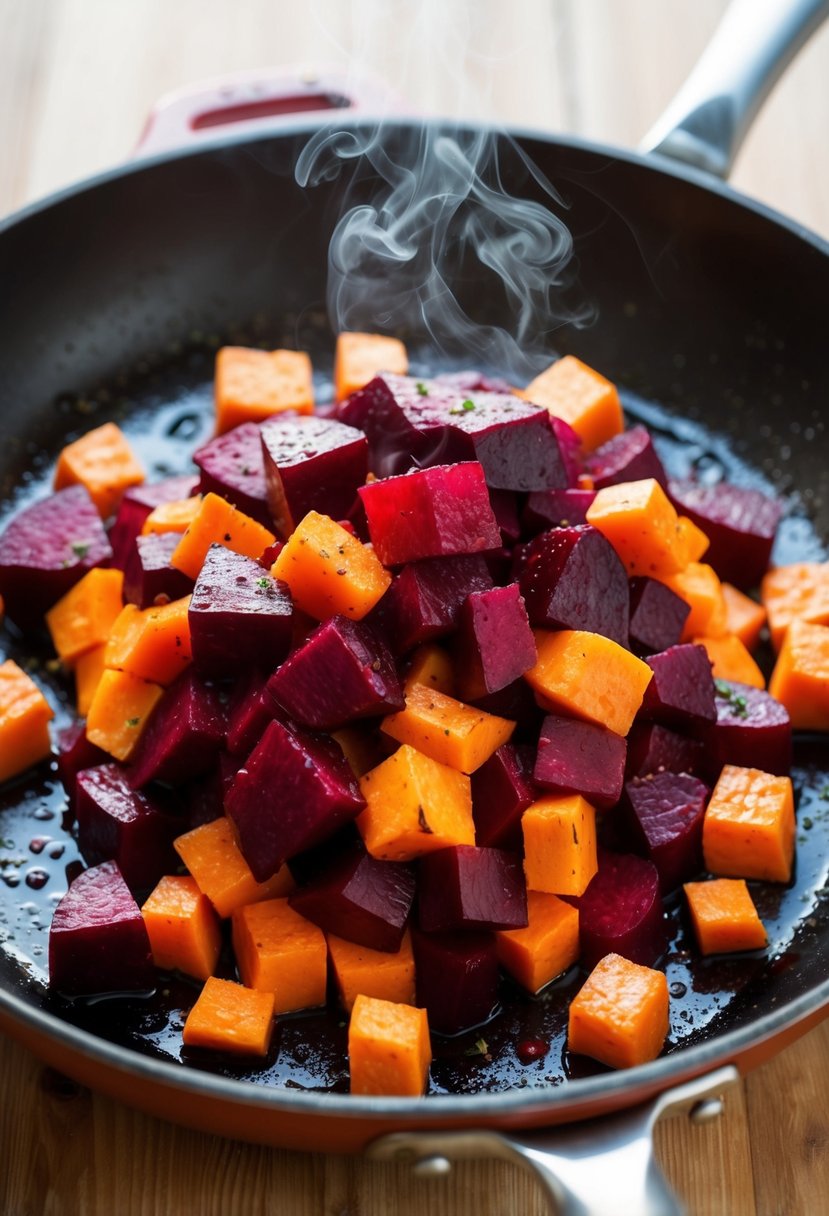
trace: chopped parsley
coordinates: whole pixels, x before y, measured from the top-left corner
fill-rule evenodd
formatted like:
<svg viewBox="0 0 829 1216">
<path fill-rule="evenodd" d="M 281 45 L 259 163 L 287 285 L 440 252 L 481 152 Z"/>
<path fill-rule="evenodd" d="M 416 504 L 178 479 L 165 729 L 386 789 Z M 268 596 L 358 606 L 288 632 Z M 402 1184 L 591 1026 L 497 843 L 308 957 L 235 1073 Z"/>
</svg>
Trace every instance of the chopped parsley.
<svg viewBox="0 0 829 1216">
<path fill-rule="evenodd" d="M 270 585 L 270 581 L 267 577 L 263 577 L 257 578 L 256 583 L 258 587 L 266 591 Z"/>
<path fill-rule="evenodd" d="M 140 722 L 140 717 L 134 717 L 126 719 L 126 726 L 130 728 L 134 728 L 138 726 Z"/>
<path fill-rule="evenodd" d="M 424 397 L 429 395 L 429 391 L 426 385 L 423 382 L 419 381 L 416 384 L 416 390 L 419 395 Z"/>
<path fill-rule="evenodd" d="M 465 412 L 474 411 L 476 407 L 474 402 L 469 399 L 465 399 L 460 408 Z"/>
<path fill-rule="evenodd" d="M 71 544 L 72 551 L 78 558 L 82 559 L 86 557 L 90 549 L 90 542 L 86 542 L 76 541 Z"/>
<path fill-rule="evenodd" d="M 464 1055 L 468 1057 L 482 1056 L 486 1057 L 489 1053 L 488 1045 L 485 1039 L 479 1037 L 473 1045 L 465 1049 Z"/>
<path fill-rule="evenodd" d="M 748 703 L 745 696 L 736 692 L 728 683 L 720 680 L 714 680 L 716 693 L 729 704 L 737 716 L 744 718 L 748 717 Z"/>
</svg>

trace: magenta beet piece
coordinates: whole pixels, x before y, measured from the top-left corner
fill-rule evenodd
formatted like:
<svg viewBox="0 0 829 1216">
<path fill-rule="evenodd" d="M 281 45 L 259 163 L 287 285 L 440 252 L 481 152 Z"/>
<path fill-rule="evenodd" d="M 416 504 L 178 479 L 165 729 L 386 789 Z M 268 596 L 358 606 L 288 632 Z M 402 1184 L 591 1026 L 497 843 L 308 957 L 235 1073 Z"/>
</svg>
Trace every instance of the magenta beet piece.
<svg viewBox="0 0 829 1216">
<path fill-rule="evenodd" d="M 619 800 L 623 788 L 627 744 L 626 739 L 597 724 L 549 713 L 542 725 L 533 775 L 535 782 L 548 790 L 579 793 L 597 808 L 609 808 Z"/>
<path fill-rule="evenodd" d="M 533 752 L 531 748 L 508 743 L 501 746 L 471 777 L 472 798 L 477 844 L 481 846 L 491 846 L 519 852 L 523 847 L 521 815 L 537 797 L 532 779 Z"/>
<path fill-rule="evenodd" d="M 513 683 L 536 663 L 537 653 L 525 606 L 517 584 L 511 584 L 469 594 L 461 608 L 455 645 L 456 663 L 460 695 L 463 700 L 470 701 L 498 691 Z"/>
<path fill-rule="evenodd" d="M 155 979 L 149 937 L 139 908 L 115 863 L 107 862 L 80 873 L 55 908 L 49 935 L 49 983 L 52 988 L 68 995 L 80 995 L 152 989 Z"/>
<path fill-rule="evenodd" d="M 564 527 L 587 524 L 586 513 L 596 497 L 595 491 L 571 488 L 554 490 L 536 491 L 528 495 L 522 514 L 522 522 L 525 534 L 533 536 L 552 527 Z"/>
<path fill-rule="evenodd" d="M 452 1035 L 480 1024 L 490 1017 L 497 1004 L 498 969 L 494 935 L 483 932 L 467 932 L 427 934 L 414 927 L 412 933 L 416 978 L 416 1004 L 427 1009 L 430 1029 L 441 1034 Z"/>
<path fill-rule="evenodd" d="M 579 901 L 580 962 L 589 971 L 607 954 L 613 952 L 641 965 L 653 966 L 666 948 L 667 941 L 658 871 L 652 862 L 630 854 L 618 854 L 601 851 L 599 859 L 599 868 Z"/>
<path fill-rule="evenodd" d="M 501 536 L 490 502 L 481 465 L 475 461 L 416 470 L 405 475 L 376 481 L 360 488 L 359 494 L 365 510 L 371 539 L 378 557 L 384 565 L 393 566 L 424 558 L 483 552 L 501 547 Z"/>
<path fill-rule="evenodd" d="M 188 611 L 194 665 L 204 676 L 217 677 L 236 675 L 245 665 L 272 668 L 285 657 L 291 642 L 293 605 L 287 586 L 264 571 L 258 563 L 215 543 L 209 549 L 195 586 Z"/>
<path fill-rule="evenodd" d="M 200 470 L 198 489 L 202 494 L 215 493 L 267 528 L 272 529 L 273 523 L 268 507 L 261 429 L 256 422 L 247 422 L 210 440 L 193 454 L 193 460 Z"/>
<path fill-rule="evenodd" d="M 404 566 L 371 614 L 371 622 L 383 636 L 395 654 L 402 654 L 423 642 L 433 640 L 450 632 L 456 627 L 462 603 L 471 592 L 488 590 L 494 585 L 483 556 L 476 554 L 421 560 Z"/>
<path fill-rule="evenodd" d="M 418 924 L 426 933 L 476 929 L 481 930 L 514 929 L 528 925 L 526 885 L 519 855 L 495 848 L 462 845 L 445 848 L 428 854 L 421 859 L 418 868 Z"/>
<path fill-rule="evenodd" d="M 592 479 L 596 490 L 615 484 L 653 478 L 663 487 L 667 489 L 667 477 L 661 461 L 655 450 L 649 431 L 643 425 L 636 425 L 612 438 L 586 458 L 586 470 Z"/>
<path fill-rule="evenodd" d="M 667 893 L 703 870 L 702 827 L 709 789 L 703 782 L 688 774 L 664 771 L 628 782 L 625 787 L 625 807 L 628 822 L 635 844 L 656 867 L 659 874 L 661 890 Z"/>
<path fill-rule="evenodd" d="M 125 601 L 132 603 L 142 609 L 161 603 L 167 603 L 185 596 L 192 590 L 192 579 L 171 565 L 170 557 L 182 538 L 178 533 L 154 533 L 144 536 L 138 536 L 133 543 L 131 552 L 124 565 L 124 580 L 123 593 Z"/>
<path fill-rule="evenodd" d="M 512 491 L 495 489 L 491 488 L 489 493 L 491 505 L 503 539 L 506 544 L 511 544 L 518 540 L 521 535 L 521 525 L 518 495 Z"/>
<path fill-rule="evenodd" d="M 671 481 L 669 485 L 670 497 L 680 513 L 688 517 L 709 536 L 710 544 L 704 559 L 721 578 L 744 590 L 748 590 L 757 585 L 767 569 L 777 527 L 783 512 L 782 504 L 755 489 L 740 487 L 724 482 L 709 486 L 689 481 Z"/>
<path fill-rule="evenodd" d="M 224 798 L 240 767 L 239 759 L 221 751 L 218 757 L 218 763 L 205 775 L 188 785 L 187 792 L 186 831 L 220 818 L 224 815 Z"/>
<path fill-rule="evenodd" d="M 573 527 L 553 529 L 538 536 L 531 544 L 526 565 L 520 577 L 520 585 L 530 621 L 536 626 L 581 630 L 601 634 L 623 646 L 628 647 L 629 601 L 628 582 L 624 567 L 612 546 L 598 531 L 588 524 Z"/>
<path fill-rule="evenodd" d="M 215 689 L 206 683 L 191 669 L 187 669 L 171 684 L 155 707 L 133 753 L 129 773 L 129 781 L 132 789 L 139 789 L 153 781 L 174 785 L 182 784 L 206 772 L 213 762 L 225 738 L 226 727 L 224 710 Z"/>
<path fill-rule="evenodd" d="M 145 520 L 155 508 L 163 504 L 189 498 L 196 492 L 197 478 L 191 475 L 168 477 L 156 483 L 148 483 L 128 488 L 122 497 L 115 520 L 110 530 L 109 539 L 113 552 L 112 565 L 125 571 L 133 549 L 134 542 L 140 534 Z"/>
<path fill-rule="evenodd" d="M 642 716 L 682 728 L 717 720 L 711 663 L 704 648 L 700 645 L 681 644 L 644 659 L 653 671 L 653 677 L 645 692 L 641 710 Z"/>
<path fill-rule="evenodd" d="M 278 714 L 272 699 L 266 694 L 267 675 L 252 667 L 237 679 L 232 688 L 228 708 L 228 724 L 226 744 L 229 753 L 241 761 L 247 757 L 261 737 L 268 724 Z"/>
<path fill-rule="evenodd" d="M 566 486 L 572 488 L 578 485 L 579 476 L 583 470 L 581 439 L 575 430 L 563 419 L 551 416 L 551 425 L 559 445 L 567 479 Z"/>
<path fill-rule="evenodd" d="M 723 765 L 728 764 L 757 769 L 776 775 L 789 775 L 792 758 L 792 728 L 787 710 L 766 691 L 738 683 L 717 679 L 715 683 L 716 722 L 705 725 L 701 733 L 707 774 L 715 781 Z"/>
<path fill-rule="evenodd" d="M 290 903 L 298 912 L 327 932 L 372 949 L 390 952 L 399 950 L 415 894 L 415 878 L 411 867 L 402 863 L 379 861 L 358 847 L 346 851 L 313 880 L 290 896 Z"/>
<path fill-rule="evenodd" d="M 336 520 L 347 515 L 368 473 L 368 448 L 366 437 L 353 427 L 331 419 L 282 415 L 268 420 L 261 429 L 268 507 L 277 532 L 286 538 L 309 511 L 315 510 Z"/>
<path fill-rule="evenodd" d="M 361 836 L 355 822 L 348 822 L 318 844 L 293 856 L 287 863 L 291 875 L 296 883 L 301 886 L 308 885 L 319 878 L 345 855 L 365 851 Z"/>
<path fill-rule="evenodd" d="M 164 873 L 174 872 L 178 863 L 171 843 L 178 826 L 172 817 L 164 813 L 149 796 L 130 787 L 125 770 L 117 764 L 110 763 L 81 771 L 76 778 L 76 810 L 79 848 L 86 861 L 91 864 L 112 860 L 117 862 L 124 879 L 131 889 L 151 888 Z"/>
<path fill-rule="evenodd" d="M 356 781 L 338 745 L 332 740 L 291 729 L 275 719 L 270 724 L 244 766 L 237 775 L 225 800 L 226 812 L 236 826 L 240 848 L 257 881 L 267 880 L 292 856 L 318 843 L 346 822 L 353 820 L 365 804 Z"/>
<path fill-rule="evenodd" d="M 74 819 L 76 776 L 82 770 L 100 765 L 107 762 L 109 758 L 107 754 L 87 739 L 84 722 L 75 722 L 57 733 L 57 763 L 58 775 L 67 795 L 69 812 Z"/>
<path fill-rule="evenodd" d="M 536 735 L 539 723 L 543 715 L 528 684 L 522 677 L 504 688 L 474 700 L 474 707 L 495 715 L 516 722 L 516 733 L 528 737 Z"/>
<path fill-rule="evenodd" d="M 664 770 L 675 773 L 683 772 L 695 774 L 701 771 L 703 760 L 703 746 L 698 740 L 685 736 L 655 722 L 637 721 L 628 736 L 627 758 L 625 775 L 627 779 L 638 776 L 644 776 Z"/>
<path fill-rule="evenodd" d="M 685 622 L 690 612 L 690 605 L 663 583 L 645 576 L 637 576 L 629 579 L 630 607 L 629 635 L 631 650 L 640 657 L 666 650 L 679 643 Z"/>
<path fill-rule="evenodd" d="M 72 486 L 31 504 L 13 517 L 0 537 L 0 594 L 4 600 L 6 614 L 24 631 L 40 625 L 42 615 L 93 567 L 108 565 L 113 554 L 100 515 L 84 486 Z"/>
</svg>

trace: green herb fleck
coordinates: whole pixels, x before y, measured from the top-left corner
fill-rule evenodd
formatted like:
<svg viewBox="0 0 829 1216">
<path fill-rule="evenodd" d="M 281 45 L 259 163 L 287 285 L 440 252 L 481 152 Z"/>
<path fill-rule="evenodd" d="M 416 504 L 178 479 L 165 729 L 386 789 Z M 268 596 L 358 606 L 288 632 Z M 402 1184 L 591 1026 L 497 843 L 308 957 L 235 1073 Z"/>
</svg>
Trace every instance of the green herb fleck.
<svg viewBox="0 0 829 1216">
<path fill-rule="evenodd" d="M 818 796 L 823 800 L 829 801 L 829 784 L 825 784 L 819 792 Z"/>
<path fill-rule="evenodd" d="M 140 722 L 140 717 L 135 717 L 126 719 L 126 726 L 130 728 L 134 728 L 138 726 Z"/>
<path fill-rule="evenodd" d="M 813 820 L 809 817 L 805 817 L 802 821 L 802 827 L 807 831 L 811 830 L 813 826 Z"/>
<path fill-rule="evenodd" d="M 90 542 L 72 542 L 71 547 L 73 552 L 78 558 L 82 559 L 86 557 L 90 548 Z"/>
<path fill-rule="evenodd" d="M 419 395 L 424 397 L 429 395 L 429 391 L 426 385 L 422 382 L 418 381 L 416 384 L 416 389 Z"/>
<path fill-rule="evenodd" d="M 263 590 L 267 590 L 270 585 L 270 580 L 266 577 L 262 576 L 256 580 L 256 585 Z"/>
<path fill-rule="evenodd" d="M 476 407 L 474 401 L 467 399 L 463 401 L 461 408 L 465 412 L 474 411 Z"/>
<path fill-rule="evenodd" d="M 485 1039 L 479 1037 L 473 1045 L 465 1049 L 464 1055 L 468 1057 L 482 1056 L 487 1057 L 489 1054 L 488 1045 Z"/>
<path fill-rule="evenodd" d="M 729 704 L 737 716 L 744 718 L 748 717 L 748 703 L 745 696 L 737 693 L 728 683 L 720 680 L 714 680 L 716 693 Z"/>
</svg>

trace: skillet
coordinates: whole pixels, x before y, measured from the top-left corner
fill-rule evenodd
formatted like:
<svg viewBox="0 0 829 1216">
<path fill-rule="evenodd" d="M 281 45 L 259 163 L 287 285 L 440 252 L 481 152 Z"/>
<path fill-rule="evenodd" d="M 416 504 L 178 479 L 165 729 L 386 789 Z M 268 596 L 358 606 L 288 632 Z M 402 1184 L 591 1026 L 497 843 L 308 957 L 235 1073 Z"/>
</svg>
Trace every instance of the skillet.
<svg viewBox="0 0 829 1216">
<path fill-rule="evenodd" d="M 214 1131 L 294 1147 L 359 1148 L 389 1129 L 536 1128 L 633 1106 L 734 1060 L 749 1066 L 820 1016 L 829 998 L 825 888 L 829 840 L 826 741 L 804 739 L 798 753 L 801 841 L 795 885 L 783 893 L 762 893 L 773 948 L 764 967 L 751 958 L 695 969 L 682 958 L 682 923 L 668 977 L 687 991 L 677 998 L 671 1049 L 664 1058 L 632 1073 L 567 1076 L 560 1056 L 564 984 L 551 999 L 528 1006 L 507 1003 L 502 1021 L 485 1030 L 488 1052 L 468 1055 L 479 1035 L 441 1049 L 433 1076 L 441 1096 L 424 1103 L 340 1097 L 342 1028 L 286 1019 L 272 1076 L 283 1088 L 252 1086 L 230 1065 L 216 1074 L 178 1067 L 168 1033 L 186 997 L 173 990 L 170 1005 L 64 1007 L 43 992 L 39 962 L 48 910 L 72 849 L 55 858 L 59 801 L 48 772 L 17 784 L 2 820 L 12 862 L 34 837 L 54 836 L 29 868 L 4 862 L 0 1023 L 45 1058 L 83 1081 L 151 1111 Z M 196 150 L 110 174 L 19 215 L 0 230 L 0 277 L 6 286 L 0 328 L 2 478 L 10 510 L 32 493 L 62 441 L 102 416 L 124 417 L 152 468 L 164 439 L 164 462 L 184 459 L 204 424 L 212 351 L 217 341 L 245 340 L 306 345 L 322 369 L 332 341 L 324 309 L 327 240 L 338 202 L 336 181 L 302 192 L 293 178 L 293 164 L 318 120 L 296 121 L 276 135 L 217 139 Z M 629 411 L 656 426 L 669 457 L 741 479 L 757 479 L 790 497 L 778 560 L 825 555 L 821 540 L 829 536 L 822 317 L 829 280 L 826 244 L 690 169 L 673 168 L 616 150 L 525 134 L 517 142 L 565 196 L 576 249 L 576 290 L 601 318 L 591 328 L 561 327 L 554 345 L 600 367 L 624 387 Z M 543 1067 L 531 1075 L 514 1063 L 515 1040 L 543 1031 L 554 1045 Z M 511 188 L 533 197 L 538 185 L 504 140 L 501 167 Z M 442 1151 L 509 1151 L 467 1132 L 461 1142 L 440 1136 Z M 628 1136 L 639 1136 L 656 1112 L 652 1106 L 628 1117 Z M 689 1100 L 729 1080 L 721 1074 L 679 1097 Z M 387 124 L 385 139 L 404 141 L 411 124 Z M 644 1198 L 668 1204 L 646 1172 Z M 418 357 L 435 368 L 435 355 L 408 335 Z M 493 297 L 487 313 L 505 324 L 504 305 Z M 590 1151 L 602 1150 L 602 1132 L 590 1124 Z M 48 876 L 42 889 L 25 881 L 38 867 Z M 458 295 L 474 295 L 459 273 Z M 420 1138 L 409 1146 L 420 1154 L 430 1147 Z"/>
</svg>

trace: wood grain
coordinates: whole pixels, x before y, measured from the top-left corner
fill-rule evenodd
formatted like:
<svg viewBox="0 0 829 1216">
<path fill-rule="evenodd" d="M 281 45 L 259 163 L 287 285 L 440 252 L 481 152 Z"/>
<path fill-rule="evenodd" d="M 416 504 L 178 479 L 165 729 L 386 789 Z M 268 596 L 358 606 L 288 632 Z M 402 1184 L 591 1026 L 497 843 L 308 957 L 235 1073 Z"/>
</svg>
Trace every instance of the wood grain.
<svg viewBox="0 0 829 1216">
<path fill-rule="evenodd" d="M 326 62 L 347 68 L 356 56 L 362 69 L 391 80 L 418 110 L 489 118 L 504 123 L 571 132 L 621 145 L 635 146 L 689 70 L 725 6 L 722 0 L 523 0 L 519 3 L 380 0 L 312 0 L 300 6 L 266 0 L 121 0 L 0 0 L 0 147 L 0 214 L 127 157 L 157 96 L 186 82 L 267 64 Z M 294 1213 L 298 1216 L 422 1216 L 486 1216 L 519 1211 L 538 1216 L 546 1210 L 533 1181 L 517 1170 L 496 1162 L 462 1163 L 444 1180 L 417 1179 L 403 1168 L 258 1148 L 197 1134 L 149 1118 L 61 1081 L 11 1041 L 0 1038 L 0 1211 L 15 1216 L 135 1216 Z M 669 1176 L 695 1216 L 818 1216 L 829 1207 L 829 1027 L 826 1023 L 756 1072 L 730 1097 L 721 1120 L 700 1128 L 677 1118 L 657 1129 L 657 1151 Z M 803 52 L 758 119 L 735 168 L 735 186 L 829 235 L 829 159 L 826 154 L 826 121 L 829 116 L 829 27 Z M 428 28 L 441 35 L 429 45 Z"/>
</svg>

